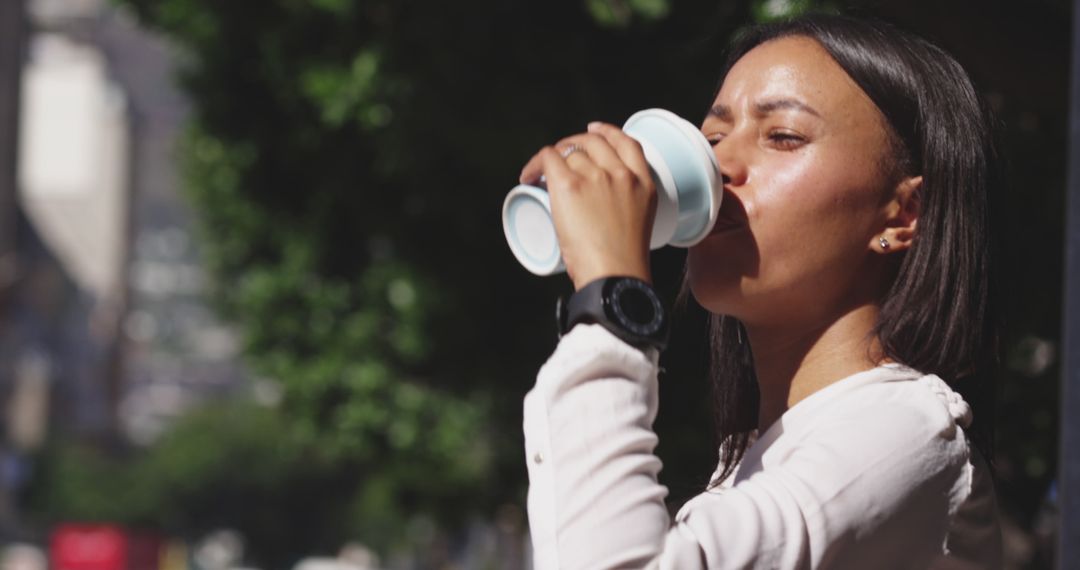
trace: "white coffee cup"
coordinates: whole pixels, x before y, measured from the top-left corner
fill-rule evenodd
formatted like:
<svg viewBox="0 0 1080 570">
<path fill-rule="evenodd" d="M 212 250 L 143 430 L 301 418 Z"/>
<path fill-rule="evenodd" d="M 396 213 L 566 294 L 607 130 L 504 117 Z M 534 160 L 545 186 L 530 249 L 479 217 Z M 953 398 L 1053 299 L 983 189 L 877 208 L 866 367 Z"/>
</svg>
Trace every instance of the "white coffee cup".
<svg viewBox="0 0 1080 570">
<path fill-rule="evenodd" d="M 652 173 L 658 196 L 657 207 L 649 249 L 657 249 L 665 245 L 689 247 L 705 238 L 715 223 L 722 196 L 721 176 L 711 146 L 695 125 L 664 109 L 649 109 L 633 114 L 623 126 L 623 131 L 640 143 Z M 521 184 L 512 189 L 505 199 L 502 212 L 504 232 L 511 250 L 520 263 L 531 272 L 538 275 L 550 275 L 565 271 L 552 217 L 548 193 L 543 187 Z"/>
</svg>

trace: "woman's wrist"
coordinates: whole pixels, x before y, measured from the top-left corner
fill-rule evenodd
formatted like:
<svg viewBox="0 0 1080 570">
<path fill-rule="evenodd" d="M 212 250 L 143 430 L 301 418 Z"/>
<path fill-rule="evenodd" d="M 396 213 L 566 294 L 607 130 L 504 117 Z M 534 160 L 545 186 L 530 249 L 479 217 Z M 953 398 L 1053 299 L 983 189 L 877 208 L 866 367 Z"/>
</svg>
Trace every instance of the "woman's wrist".
<svg viewBox="0 0 1080 570">
<path fill-rule="evenodd" d="M 614 265 L 607 267 L 599 267 L 587 272 L 579 274 L 575 274 L 571 276 L 575 291 L 579 291 L 591 282 L 608 277 L 632 277 L 640 280 L 652 285 L 651 271 L 648 262 L 641 264 L 625 265 Z"/>
<path fill-rule="evenodd" d="M 560 336 L 567 333 L 575 325 L 581 323 L 597 323 L 624 341 L 642 350 L 651 347 L 661 351 L 666 347 L 669 331 L 667 312 L 662 301 L 649 283 L 637 278 L 622 275 L 597 279 L 581 287 L 567 299 L 560 299 L 557 305 L 557 320 Z"/>
</svg>

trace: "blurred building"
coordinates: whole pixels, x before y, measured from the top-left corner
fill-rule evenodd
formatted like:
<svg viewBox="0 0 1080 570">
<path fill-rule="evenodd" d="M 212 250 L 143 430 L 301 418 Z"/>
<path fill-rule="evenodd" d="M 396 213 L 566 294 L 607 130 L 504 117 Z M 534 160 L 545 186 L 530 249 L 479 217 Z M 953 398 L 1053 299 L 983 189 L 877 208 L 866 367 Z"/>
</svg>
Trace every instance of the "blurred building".
<svg viewBox="0 0 1080 570">
<path fill-rule="evenodd" d="M 239 343 L 234 331 L 216 319 L 206 297 L 206 278 L 194 235 L 194 217 L 182 197 L 176 149 L 189 108 L 174 82 L 175 54 L 163 41 L 139 28 L 131 16 L 114 8 L 102 8 L 96 20 L 96 44 L 108 60 L 113 80 L 127 93 L 132 123 L 132 190 L 128 308 L 121 327 L 125 344 L 122 392 L 118 412 L 124 434 L 135 443 L 150 443 L 171 420 L 191 406 L 208 399 L 248 395 L 250 387 L 238 356 Z"/>
<path fill-rule="evenodd" d="M 25 271 L 22 290 L 28 295 L 17 302 L 21 319 L 16 340 L 24 350 L 31 345 L 39 374 L 52 384 L 66 428 L 105 435 L 114 432 L 115 400 L 120 388 L 118 326 L 126 305 L 126 268 L 130 190 L 130 139 L 127 104 L 123 91 L 108 78 L 106 62 L 98 51 L 54 31 L 30 35 L 22 80 L 17 172 L 19 213 L 28 221 L 25 239 L 18 241 L 20 268 L 48 267 L 54 283 L 35 283 L 42 278 Z M 43 337 L 58 325 L 68 330 L 63 343 Z M 23 255 L 24 243 L 38 245 L 33 256 Z"/>
<path fill-rule="evenodd" d="M 73 171 L 87 170 L 85 200 L 79 207 L 53 199 L 48 206 L 23 203 L 69 273 L 94 300 L 96 321 L 119 347 L 111 379 L 101 379 L 120 433 L 134 443 L 150 443 L 172 419 L 199 401 L 246 392 L 248 386 L 238 359 L 236 334 L 216 320 L 204 296 L 205 278 L 193 237 L 193 218 L 181 196 L 175 148 L 187 113 L 187 105 L 174 83 L 174 54 L 164 42 L 140 28 L 131 16 L 101 0 L 30 0 L 29 11 L 35 24 L 24 88 L 27 94 L 35 76 L 62 58 L 75 59 L 71 52 L 82 51 L 79 75 L 88 92 L 97 93 L 79 105 L 70 86 L 60 91 L 64 103 L 45 105 L 46 122 L 66 123 L 65 139 L 71 146 L 77 111 L 97 117 L 82 119 L 88 131 L 95 131 L 85 149 L 69 152 Z M 25 97 L 23 115 L 31 117 L 41 96 Z M 68 117 L 62 121 L 55 115 L 66 103 Z M 24 191 L 33 181 L 24 171 Z M 22 137 L 33 141 L 33 130 Z"/>
<path fill-rule="evenodd" d="M 174 151 L 188 108 L 172 81 L 174 55 L 162 41 L 138 27 L 128 14 L 101 0 L 27 0 L 21 31 L 15 14 L 0 15 L 0 138 L 0 363 L 0 403 L 4 408 L 3 445 L 0 455 L 0 535 L 13 518 L 3 499 L 28 476 L 27 455 L 52 435 L 86 438 L 106 444 L 150 444 L 180 413 L 207 399 L 248 395 L 249 383 L 238 358 L 236 334 L 215 319 L 204 296 L 205 278 L 193 237 L 193 216 L 182 201 Z M 18 1 L 4 3 L 7 11 L 20 6 Z"/>
</svg>

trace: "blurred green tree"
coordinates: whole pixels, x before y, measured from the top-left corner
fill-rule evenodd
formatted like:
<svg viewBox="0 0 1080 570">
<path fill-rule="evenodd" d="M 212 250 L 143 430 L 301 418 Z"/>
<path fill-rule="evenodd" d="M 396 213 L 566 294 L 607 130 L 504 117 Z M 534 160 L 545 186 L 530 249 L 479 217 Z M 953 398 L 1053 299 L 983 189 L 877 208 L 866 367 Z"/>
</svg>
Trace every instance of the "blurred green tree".
<svg viewBox="0 0 1080 570">
<path fill-rule="evenodd" d="M 714 53 L 745 15 L 738 4 L 698 3 L 679 8 L 661 0 L 532 3 L 484 2 L 457 4 L 436 2 L 125 0 L 142 21 L 168 34 L 182 51 L 182 81 L 194 104 L 194 117 L 182 147 L 187 187 L 199 214 L 207 257 L 216 279 L 215 297 L 224 313 L 242 325 L 249 360 L 256 371 L 285 385 L 284 409 L 299 437 L 334 457 L 358 461 L 383 492 L 417 499 L 382 501 L 387 509 L 435 508 L 463 495 L 478 510 L 523 497 L 524 482 L 520 461 L 520 399 L 554 340 L 550 301 L 563 283 L 534 279 L 514 264 L 500 231 L 498 209 L 519 168 L 535 149 L 598 118 L 619 122 L 639 107 L 664 106 L 694 117 L 704 108 L 716 78 Z M 676 254 L 666 262 L 674 284 L 680 262 Z M 653 71 L 649 82 L 639 80 L 642 67 Z M 710 457 L 697 459 L 705 472 Z"/>
<path fill-rule="evenodd" d="M 182 418 L 149 451 L 124 458 L 100 453 L 98 449 L 70 443 L 52 446 L 39 465 L 42 476 L 34 480 L 29 499 L 36 516 L 46 521 L 112 522 L 136 529 L 155 529 L 193 541 L 216 529 L 227 528 L 240 529 L 248 545 L 249 562 L 265 568 L 289 568 L 302 553 L 335 552 L 346 539 L 361 531 L 386 544 L 399 537 L 379 536 L 378 529 L 352 525 L 351 501 L 357 491 L 356 463 L 338 461 L 299 440 L 275 410 L 247 404 L 225 404 L 199 410 Z"/>
<path fill-rule="evenodd" d="M 742 5 L 700 2 L 679 7 L 662 0 L 532 3 L 495 1 L 458 4 L 437 2 L 122 0 L 144 23 L 165 33 L 179 47 L 183 67 L 180 79 L 193 101 L 194 115 L 180 150 L 188 193 L 197 211 L 220 310 L 242 327 L 247 357 L 256 373 L 283 383 L 283 410 L 290 436 L 330 461 L 355 467 L 356 487 L 349 496 L 351 528 L 400 530 L 410 513 L 428 512 L 446 521 L 523 500 L 525 483 L 520 461 L 520 402 L 540 363 L 555 343 L 551 301 L 565 283 L 528 276 L 510 257 L 499 224 L 500 202 L 530 153 L 597 118 L 619 123 L 639 107 L 662 106 L 695 117 L 705 108 L 715 80 L 715 53 L 746 14 Z M 712 455 L 675 452 L 673 464 L 686 463 L 682 496 L 690 495 L 708 473 Z M 708 429 L 704 405 L 696 405 L 697 426 L 680 424 L 669 440 L 676 451 Z M 673 296 L 682 258 L 672 252 L 658 262 Z M 701 381 L 675 388 L 686 401 L 704 402 L 705 385 Z M 688 342 L 687 371 L 703 363 L 701 347 Z M 641 68 L 652 70 L 649 81 L 640 81 Z"/>
</svg>

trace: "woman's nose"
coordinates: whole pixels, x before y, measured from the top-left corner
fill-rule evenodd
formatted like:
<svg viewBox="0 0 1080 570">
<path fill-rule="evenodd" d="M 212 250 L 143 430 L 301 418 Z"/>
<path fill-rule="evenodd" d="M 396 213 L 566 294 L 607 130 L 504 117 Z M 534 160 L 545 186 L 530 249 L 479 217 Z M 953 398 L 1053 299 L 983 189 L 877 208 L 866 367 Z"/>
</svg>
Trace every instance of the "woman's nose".
<svg viewBox="0 0 1080 570">
<path fill-rule="evenodd" d="M 741 146 L 735 136 L 729 135 L 714 144 L 714 154 L 717 161 L 724 186 L 739 186 L 745 183 L 748 175 L 745 153 L 740 150 Z"/>
</svg>

